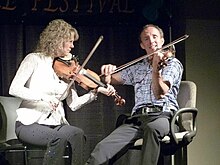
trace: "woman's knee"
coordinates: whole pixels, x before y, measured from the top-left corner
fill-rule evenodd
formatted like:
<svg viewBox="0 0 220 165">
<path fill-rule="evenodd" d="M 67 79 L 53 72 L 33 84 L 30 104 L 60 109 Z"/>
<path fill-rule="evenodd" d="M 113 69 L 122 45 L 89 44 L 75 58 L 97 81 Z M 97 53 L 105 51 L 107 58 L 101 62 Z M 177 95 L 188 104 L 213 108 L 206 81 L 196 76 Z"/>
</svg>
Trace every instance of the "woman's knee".
<svg viewBox="0 0 220 165">
<path fill-rule="evenodd" d="M 67 134 L 72 135 L 84 135 L 84 131 L 80 128 L 73 126 L 67 125 L 69 126 L 64 126 L 63 131 L 64 129 L 63 133 L 66 135 L 69 135 Z"/>
<path fill-rule="evenodd" d="M 84 131 L 80 128 L 76 128 L 76 126 L 72 131 L 72 135 L 80 137 L 84 137 L 85 135 Z"/>
<path fill-rule="evenodd" d="M 84 132 L 81 128 L 73 127 L 68 133 L 69 136 L 67 136 L 67 140 L 70 141 L 75 140 L 73 141 L 77 141 L 84 142 L 85 140 L 85 136 Z"/>
</svg>

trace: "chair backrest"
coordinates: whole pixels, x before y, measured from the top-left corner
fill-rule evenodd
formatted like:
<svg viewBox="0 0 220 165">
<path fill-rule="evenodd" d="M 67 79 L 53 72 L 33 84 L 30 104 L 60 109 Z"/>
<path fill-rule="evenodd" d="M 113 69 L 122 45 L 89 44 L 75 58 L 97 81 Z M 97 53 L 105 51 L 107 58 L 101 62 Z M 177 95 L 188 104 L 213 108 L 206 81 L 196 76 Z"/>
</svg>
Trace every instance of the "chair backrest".
<svg viewBox="0 0 220 165">
<path fill-rule="evenodd" d="M 194 82 L 190 81 L 181 81 L 180 88 L 180 90 L 177 97 L 177 102 L 178 100 L 179 106 L 180 108 L 191 107 L 196 107 L 196 94 L 197 90 L 196 85 Z"/>
<path fill-rule="evenodd" d="M 195 83 L 191 81 L 182 81 L 180 86 L 180 90 L 178 96 L 177 95 L 177 100 L 179 104 L 180 109 L 181 108 L 196 107 L 196 100 L 197 88 Z M 192 117 L 193 117 L 191 113 L 185 113 L 180 116 L 179 121 L 178 121 L 180 126 L 182 130 L 190 130 L 190 132 L 193 128 Z"/>
<path fill-rule="evenodd" d="M 7 141 L 13 139 L 17 139 L 17 137 L 15 133 L 15 122 L 17 117 L 16 110 L 19 106 L 21 102 L 21 100 L 20 98 L 10 97 L 0 96 L 0 104 L 1 102 L 0 109 L 0 116 L 1 120 L 0 131 L 0 142 L 2 142 Z"/>
</svg>

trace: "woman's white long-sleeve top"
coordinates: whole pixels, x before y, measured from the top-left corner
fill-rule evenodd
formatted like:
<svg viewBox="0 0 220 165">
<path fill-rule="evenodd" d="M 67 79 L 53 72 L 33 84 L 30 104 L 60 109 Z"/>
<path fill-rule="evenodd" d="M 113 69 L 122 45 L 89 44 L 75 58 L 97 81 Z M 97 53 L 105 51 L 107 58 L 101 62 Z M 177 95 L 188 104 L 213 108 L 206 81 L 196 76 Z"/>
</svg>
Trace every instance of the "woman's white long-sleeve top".
<svg viewBox="0 0 220 165">
<path fill-rule="evenodd" d="M 31 124 L 35 122 L 42 124 L 53 125 L 58 125 L 66 122 L 65 115 L 62 100 L 66 98 L 67 103 L 71 110 L 74 111 L 80 108 L 84 105 L 94 100 L 97 97 L 91 92 L 90 92 L 79 97 L 74 87 L 69 89 L 65 94 L 68 84 L 58 78 L 52 67 L 53 63 L 53 58 L 44 55 L 40 53 L 29 53 L 24 59 L 21 63 L 14 78 L 12 82 L 9 90 L 9 94 L 22 99 L 20 107 L 16 110 L 17 114 L 17 121 L 19 121 L 26 125 Z M 59 104 L 55 111 L 54 110 L 49 118 L 47 117 L 51 112 L 51 107 L 47 101 L 54 99 L 55 98 L 60 100 Z"/>
</svg>

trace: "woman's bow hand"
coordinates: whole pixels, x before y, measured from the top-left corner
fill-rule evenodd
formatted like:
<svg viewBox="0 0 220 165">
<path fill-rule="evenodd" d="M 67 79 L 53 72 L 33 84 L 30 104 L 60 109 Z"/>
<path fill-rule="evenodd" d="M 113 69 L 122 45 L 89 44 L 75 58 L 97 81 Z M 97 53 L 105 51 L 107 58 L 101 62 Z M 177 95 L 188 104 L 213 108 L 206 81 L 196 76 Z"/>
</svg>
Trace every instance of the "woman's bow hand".
<svg viewBox="0 0 220 165">
<path fill-rule="evenodd" d="M 46 102 L 49 106 L 51 110 L 55 111 L 58 106 L 60 101 L 58 101 L 60 100 L 55 97 L 49 95 L 45 95 L 41 98 L 41 102 L 42 101 Z"/>
</svg>

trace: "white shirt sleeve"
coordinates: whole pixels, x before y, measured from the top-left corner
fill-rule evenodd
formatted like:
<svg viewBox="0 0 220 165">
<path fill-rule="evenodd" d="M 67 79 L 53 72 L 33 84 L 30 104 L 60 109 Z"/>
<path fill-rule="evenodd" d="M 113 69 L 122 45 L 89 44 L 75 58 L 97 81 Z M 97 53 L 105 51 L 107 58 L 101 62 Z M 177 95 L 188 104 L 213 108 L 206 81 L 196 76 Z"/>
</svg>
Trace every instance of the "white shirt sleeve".
<svg viewBox="0 0 220 165">
<path fill-rule="evenodd" d="M 81 96 L 78 96 L 78 95 L 75 89 L 71 89 L 71 92 L 70 93 L 66 99 L 67 105 L 69 106 L 72 111 L 76 111 L 76 110 L 81 108 L 83 106 L 91 102 L 97 98 L 97 95 L 91 92 L 88 93 Z"/>
<path fill-rule="evenodd" d="M 32 100 L 37 101 L 41 99 L 41 94 L 36 90 L 27 87 L 26 84 L 30 78 L 34 71 L 37 65 L 37 58 L 35 58 L 36 56 L 31 55 L 27 55 L 21 63 L 19 68 L 18 69 L 14 78 L 9 89 L 9 94 L 14 96 L 19 97 L 25 100 Z"/>
</svg>

